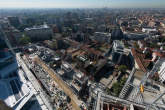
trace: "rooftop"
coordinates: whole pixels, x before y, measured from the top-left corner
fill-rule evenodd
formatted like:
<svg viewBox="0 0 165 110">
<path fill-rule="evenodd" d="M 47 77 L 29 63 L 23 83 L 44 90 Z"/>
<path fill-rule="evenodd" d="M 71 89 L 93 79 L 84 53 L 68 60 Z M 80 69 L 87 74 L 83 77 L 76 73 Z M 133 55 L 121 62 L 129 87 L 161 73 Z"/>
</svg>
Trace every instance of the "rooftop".
<svg viewBox="0 0 165 110">
<path fill-rule="evenodd" d="M 49 26 L 47 25 L 42 25 L 38 26 L 35 26 L 31 28 L 25 28 L 25 31 L 36 30 L 45 29 L 49 29 Z"/>
<path fill-rule="evenodd" d="M 7 80 L 0 80 L 0 91 L 2 91 L 4 92 L 0 94 L 0 99 L 4 100 L 7 105 L 11 107 L 17 106 L 15 105 L 18 103 L 20 103 L 21 99 L 26 98 L 25 96 L 28 95 L 29 91 L 30 93 L 30 89 L 25 83 L 21 82 L 23 81 L 22 77 L 21 80 L 17 77 L 12 77 L 14 78 L 11 78 Z M 22 74 L 22 70 L 21 72 L 20 70 L 18 74 Z"/>
<path fill-rule="evenodd" d="M 147 68 L 151 62 L 150 60 L 145 59 L 145 57 L 146 55 L 142 53 L 142 50 L 137 49 L 139 50 L 132 48 L 131 51 L 134 58 L 136 62 L 139 67 L 143 72 L 147 72 Z"/>
<path fill-rule="evenodd" d="M 104 94 L 104 93 L 99 92 L 97 99 L 97 104 L 95 110 L 105 109 L 116 110 L 114 109 L 121 110 L 126 110 L 132 108 L 134 108 L 134 110 L 144 110 L 145 108 L 145 106 L 140 104 L 138 104 L 125 100 L 119 98 Z"/>
</svg>

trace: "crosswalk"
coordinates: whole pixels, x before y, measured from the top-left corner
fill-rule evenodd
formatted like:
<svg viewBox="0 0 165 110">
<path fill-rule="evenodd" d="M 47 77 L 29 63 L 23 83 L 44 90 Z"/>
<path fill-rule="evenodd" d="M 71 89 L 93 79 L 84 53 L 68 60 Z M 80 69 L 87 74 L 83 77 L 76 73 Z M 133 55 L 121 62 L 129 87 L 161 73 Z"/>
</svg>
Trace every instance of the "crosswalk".
<svg viewBox="0 0 165 110">
<path fill-rule="evenodd" d="M 136 70 L 134 69 L 136 68 L 133 68 L 130 75 L 129 76 L 121 92 L 120 93 L 119 97 L 121 98 L 125 98 L 128 92 L 132 86 L 132 84 L 130 84 L 130 82 Z"/>
<path fill-rule="evenodd" d="M 120 94 L 119 97 L 124 99 L 128 93 L 129 89 L 133 86 L 132 85 L 128 83 L 128 84 L 125 85 Z"/>
<path fill-rule="evenodd" d="M 128 100 L 135 102 L 139 104 L 143 104 L 144 102 L 143 96 L 142 95 L 138 90 L 139 88 L 138 87 L 134 87 L 134 88 L 129 96 Z"/>
</svg>

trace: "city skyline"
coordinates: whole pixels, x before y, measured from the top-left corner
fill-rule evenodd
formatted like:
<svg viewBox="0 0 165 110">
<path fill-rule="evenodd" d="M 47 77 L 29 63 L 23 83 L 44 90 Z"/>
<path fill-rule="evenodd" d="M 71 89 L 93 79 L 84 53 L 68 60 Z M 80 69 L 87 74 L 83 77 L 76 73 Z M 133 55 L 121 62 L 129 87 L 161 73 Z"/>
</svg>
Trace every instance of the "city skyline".
<svg viewBox="0 0 165 110">
<path fill-rule="evenodd" d="M 21 0 L 0 0 L 0 87 L 0 110 L 165 110 L 165 10 L 164 6 L 165 0 L 89 0 Z"/>
<path fill-rule="evenodd" d="M 164 8 L 165 6 L 165 1 L 163 0 L 85 0 L 87 1 L 81 0 L 45 0 L 47 1 L 41 0 L 7 0 L 0 0 L 0 8 L 101 8 L 105 7 L 112 8 Z"/>
</svg>

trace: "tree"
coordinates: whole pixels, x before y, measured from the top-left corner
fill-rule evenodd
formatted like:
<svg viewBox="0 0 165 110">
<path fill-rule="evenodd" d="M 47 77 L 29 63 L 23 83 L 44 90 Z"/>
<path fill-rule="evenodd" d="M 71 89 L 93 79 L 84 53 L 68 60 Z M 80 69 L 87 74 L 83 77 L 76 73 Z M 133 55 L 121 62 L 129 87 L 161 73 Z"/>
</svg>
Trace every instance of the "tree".
<svg viewBox="0 0 165 110">
<path fill-rule="evenodd" d="M 125 48 L 129 48 L 129 45 L 127 44 L 125 44 Z"/>
<path fill-rule="evenodd" d="M 161 48 L 156 44 L 158 43 L 151 42 L 149 46 L 149 47 L 154 48 Z"/>
<path fill-rule="evenodd" d="M 24 35 L 19 39 L 19 43 L 22 45 L 24 45 L 30 43 L 31 41 L 30 37 Z"/>
<path fill-rule="evenodd" d="M 109 96 L 111 93 L 110 89 L 107 87 L 105 91 L 106 91 L 106 94 L 107 92 Z"/>
<path fill-rule="evenodd" d="M 113 93 L 116 95 L 114 96 L 118 96 L 120 93 L 122 86 L 121 88 L 120 82 L 116 82 L 115 84 L 114 82 L 112 89 L 113 87 Z"/>
<path fill-rule="evenodd" d="M 118 67 L 118 71 L 122 72 L 122 73 L 126 72 L 127 68 L 127 66 L 125 65 L 121 65 Z"/>
<path fill-rule="evenodd" d="M 124 85 L 127 80 L 127 79 L 128 78 L 124 77 L 119 81 L 117 82 L 112 85 L 112 92 L 115 96 L 119 96 L 120 93 Z"/>
<path fill-rule="evenodd" d="M 71 99 L 68 95 L 67 97 L 67 102 L 70 103 L 71 101 Z"/>
<path fill-rule="evenodd" d="M 52 45 L 52 49 L 56 49 L 57 47 L 57 42 L 55 41 L 53 41 L 51 47 Z"/>
<path fill-rule="evenodd" d="M 62 35 L 62 37 L 65 37 L 63 38 L 67 37 L 67 33 L 65 32 L 63 32 Z"/>
<path fill-rule="evenodd" d="M 126 76 L 125 78 L 124 76 L 120 81 L 120 86 L 123 86 L 127 80 Z"/>
<path fill-rule="evenodd" d="M 137 50 L 139 47 L 139 46 L 135 41 L 133 45 Z"/>
<path fill-rule="evenodd" d="M 21 25 L 16 29 L 18 29 L 22 32 L 23 32 L 25 28 L 33 26 L 34 25 L 27 24 L 23 24 Z"/>
</svg>

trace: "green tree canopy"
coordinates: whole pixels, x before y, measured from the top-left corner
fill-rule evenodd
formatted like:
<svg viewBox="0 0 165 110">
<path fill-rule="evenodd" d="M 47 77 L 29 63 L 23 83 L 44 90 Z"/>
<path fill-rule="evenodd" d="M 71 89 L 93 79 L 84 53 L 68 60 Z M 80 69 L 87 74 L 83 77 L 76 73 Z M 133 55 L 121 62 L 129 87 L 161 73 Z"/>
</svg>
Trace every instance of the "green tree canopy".
<svg viewBox="0 0 165 110">
<path fill-rule="evenodd" d="M 134 48 L 138 49 L 139 47 L 139 46 L 135 41 L 133 45 L 134 45 Z"/>
<path fill-rule="evenodd" d="M 126 65 L 121 65 L 118 67 L 118 71 L 125 72 L 126 72 L 127 68 L 128 69 Z"/>
<path fill-rule="evenodd" d="M 22 45 L 30 43 L 31 41 L 30 37 L 29 37 L 25 35 L 24 35 L 19 39 L 19 43 Z"/>
<path fill-rule="evenodd" d="M 123 77 L 121 80 L 113 84 L 112 89 L 112 94 L 113 92 L 115 96 L 119 96 L 120 93 L 124 85 L 127 80 L 127 78 Z"/>
</svg>

